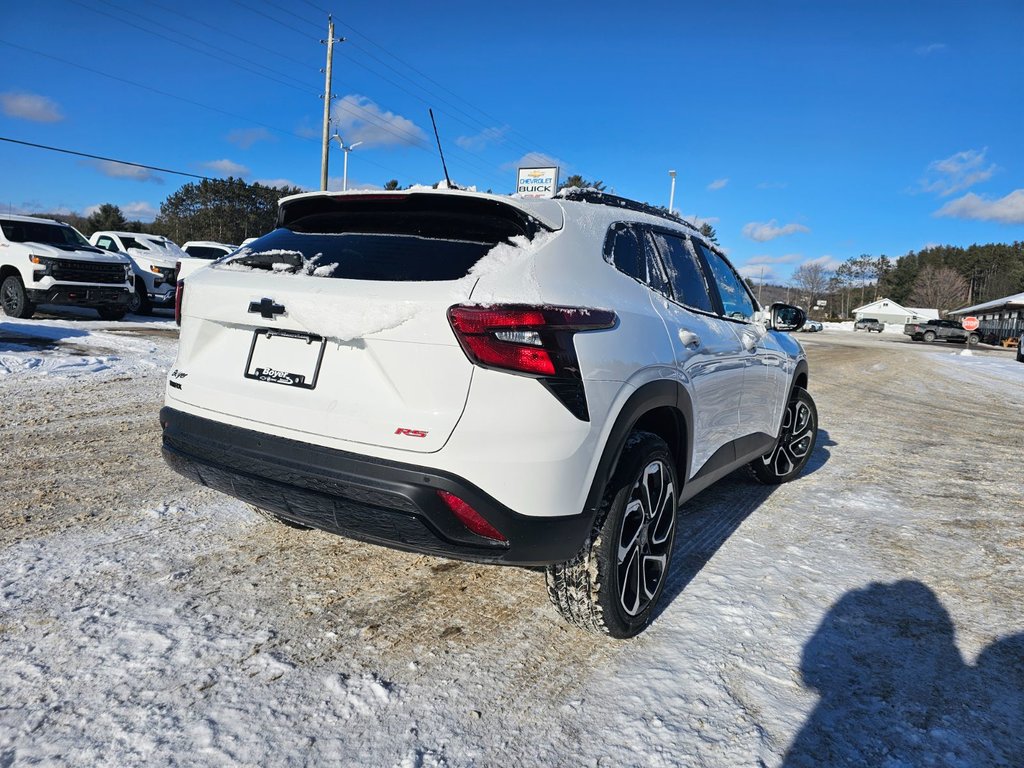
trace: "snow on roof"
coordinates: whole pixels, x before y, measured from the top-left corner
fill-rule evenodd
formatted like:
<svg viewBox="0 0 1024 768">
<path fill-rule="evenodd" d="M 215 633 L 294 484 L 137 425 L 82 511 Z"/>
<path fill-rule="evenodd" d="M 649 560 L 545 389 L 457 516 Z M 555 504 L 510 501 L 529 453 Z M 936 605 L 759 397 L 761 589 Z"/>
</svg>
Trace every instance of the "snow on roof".
<svg viewBox="0 0 1024 768">
<path fill-rule="evenodd" d="M 0 218 L 5 220 L 54 224 L 65 226 L 68 226 L 62 222 L 61 222 L 48 218 L 27 216 L 11 214 L 4 215 L 0 214 Z"/>
<path fill-rule="evenodd" d="M 1024 292 L 1013 295 L 949 312 L 948 315 L 965 315 L 970 313 L 996 309 L 1009 308 L 1024 308 Z"/>
</svg>

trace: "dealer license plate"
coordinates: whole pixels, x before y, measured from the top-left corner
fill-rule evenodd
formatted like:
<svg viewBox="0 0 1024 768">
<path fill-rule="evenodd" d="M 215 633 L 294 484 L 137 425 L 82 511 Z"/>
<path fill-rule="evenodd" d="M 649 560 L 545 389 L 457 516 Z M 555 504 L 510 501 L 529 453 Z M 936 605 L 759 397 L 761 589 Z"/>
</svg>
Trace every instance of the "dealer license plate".
<svg viewBox="0 0 1024 768">
<path fill-rule="evenodd" d="M 266 382 L 309 389 L 315 388 L 326 342 L 323 337 L 297 332 L 272 329 L 257 329 L 254 334 L 244 376 L 248 378 Z"/>
</svg>

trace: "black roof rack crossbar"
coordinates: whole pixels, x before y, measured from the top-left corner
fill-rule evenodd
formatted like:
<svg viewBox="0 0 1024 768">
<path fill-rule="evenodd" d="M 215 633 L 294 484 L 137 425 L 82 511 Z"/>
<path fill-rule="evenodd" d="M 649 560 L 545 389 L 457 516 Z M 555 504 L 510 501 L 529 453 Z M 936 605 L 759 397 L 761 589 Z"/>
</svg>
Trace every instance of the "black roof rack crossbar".
<svg viewBox="0 0 1024 768">
<path fill-rule="evenodd" d="M 683 225 L 699 234 L 699 230 L 695 225 L 679 216 L 669 212 L 663 208 L 592 189 L 573 187 L 560 190 L 556 197 L 567 200 L 612 206 L 663 218 Z"/>
</svg>

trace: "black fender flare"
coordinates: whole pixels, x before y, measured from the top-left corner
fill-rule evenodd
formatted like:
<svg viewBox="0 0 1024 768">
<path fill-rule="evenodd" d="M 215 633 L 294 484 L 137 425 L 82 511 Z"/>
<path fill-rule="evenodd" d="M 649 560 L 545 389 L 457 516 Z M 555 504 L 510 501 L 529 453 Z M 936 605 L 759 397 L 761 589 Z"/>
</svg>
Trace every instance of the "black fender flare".
<svg viewBox="0 0 1024 768">
<path fill-rule="evenodd" d="M 659 380 L 641 386 L 629 397 L 617 415 L 607 440 L 590 489 L 583 512 L 593 520 L 598 513 L 606 485 L 614 474 L 627 439 L 643 416 L 658 408 L 671 408 L 678 422 L 674 426 L 678 444 L 669 446 L 677 460 L 677 472 L 680 482 L 684 484 L 692 449 L 693 404 L 689 394 L 680 382 L 669 380 Z"/>
</svg>

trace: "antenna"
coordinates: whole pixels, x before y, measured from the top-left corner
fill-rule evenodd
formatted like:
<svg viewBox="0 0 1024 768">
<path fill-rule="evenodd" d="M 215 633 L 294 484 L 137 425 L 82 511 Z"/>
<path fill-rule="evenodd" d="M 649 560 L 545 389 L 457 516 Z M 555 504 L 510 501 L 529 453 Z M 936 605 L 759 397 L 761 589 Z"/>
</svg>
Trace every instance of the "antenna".
<svg viewBox="0 0 1024 768">
<path fill-rule="evenodd" d="M 431 108 L 427 108 L 429 113 L 433 127 L 441 160 L 448 189 L 454 189 L 449 177 L 439 137 L 435 119 Z"/>
</svg>

